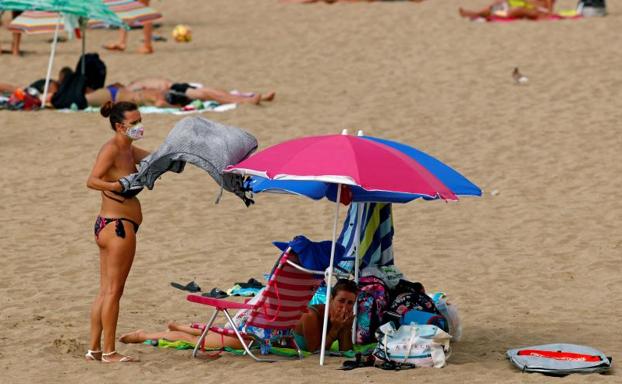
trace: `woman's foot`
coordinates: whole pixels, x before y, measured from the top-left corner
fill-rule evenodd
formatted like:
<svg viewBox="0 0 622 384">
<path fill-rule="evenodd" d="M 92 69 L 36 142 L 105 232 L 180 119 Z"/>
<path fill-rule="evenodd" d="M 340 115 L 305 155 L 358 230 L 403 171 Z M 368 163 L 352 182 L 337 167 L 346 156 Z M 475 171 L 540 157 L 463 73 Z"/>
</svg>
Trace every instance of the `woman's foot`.
<svg viewBox="0 0 622 384">
<path fill-rule="evenodd" d="M 119 43 L 109 43 L 104 45 L 103 44 L 103 48 L 107 50 L 114 51 L 125 51 L 126 47 L 125 44 Z"/>
<path fill-rule="evenodd" d="M 85 355 L 85 359 L 88 361 L 101 361 L 102 359 L 102 351 L 100 350 L 88 350 L 86 354 Z"/>
<path fill-rule="evenodd" d="M 271 101 L 275 98 L 276 94 L 274 91 L 270 91 L 272 92 L 267 93 L 263 95 L 262 94 L 261 100 L 264 101 Z"/>
<path fill-rule="evenodd" d="M 137 358 L 132 357 L 123 355 L 115 351 L 111 351 L 113 352 L 106 353 L 102 353 L 102 357 L 101 361 L 104 363 L 117 363 L 133 362 L 137 362 L 141 361 Z"/>
<path fill-rule="evenodd" d="M 152 46 L 143 46 L 139 48 L 137 52 L 143 54 L 152 54 L 154 51 Z"/>
<path fill-rule="evenodd" d="M 142 330 L 136 330 L 136 331 L 128 333 L 125 334 L 119 337 L 119 341 L 126 344 L 131 343 L 140 343 L 145 341 L 146 339 L 144 335 L 146 333 Z"/>
</svg>

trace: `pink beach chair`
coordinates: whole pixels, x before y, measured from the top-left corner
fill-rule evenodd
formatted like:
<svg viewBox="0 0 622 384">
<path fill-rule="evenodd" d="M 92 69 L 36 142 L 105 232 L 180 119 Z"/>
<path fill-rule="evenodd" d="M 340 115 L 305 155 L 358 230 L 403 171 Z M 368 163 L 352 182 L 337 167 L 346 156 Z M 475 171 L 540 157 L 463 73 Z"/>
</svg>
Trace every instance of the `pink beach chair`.
<svg viewBox="0 0 622 384">
<path fill-rule="evenodd" d="M 187 296 L 188 301 L 206 305 L 214 308 L 212 315 L 203 328 L 201 336 L 194 349 L 192 356 L 196 357 L 199 349 L 203 350 L 204 339 L 210 331 L 226 336 L 237 336 L 247 354 L 257 361 L 264 362 L 272 362 L 277 360 L 256 357 L 250 349 L 254 342 L 260 343 L 260 350 L 262 355 L 267 354 L 272 343 L 277 341 L 281 347 L 288 339 L 292 341 L 298 352 L 298 356 L 301 360 L 303 355 L 293 335 L 293 330 L 303 314 L 307 311 L 307 307 L 315 292 L 323 280 L 325 272 L 306 269 L 297 264 L 298 258 L 289 247 L 281 255 L 270 277 L 266 287 L 251 302 L 242 303 L 200 296 L 192 294 Z M 214 320 L 221 311 L 226 318 L 229 326 L 223 327 L 213 326 Z M 243 311 L 238 313 L 234 319 L 229 312 L 231 309 Z"/>
</svg>

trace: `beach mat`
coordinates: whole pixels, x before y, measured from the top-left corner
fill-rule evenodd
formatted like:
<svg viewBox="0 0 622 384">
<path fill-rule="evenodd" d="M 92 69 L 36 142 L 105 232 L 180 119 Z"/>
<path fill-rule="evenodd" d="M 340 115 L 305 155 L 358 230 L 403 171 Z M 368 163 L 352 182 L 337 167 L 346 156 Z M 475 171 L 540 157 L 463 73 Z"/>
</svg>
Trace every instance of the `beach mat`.
<svg viewBox="0 0 622 384">
<path fill-rule="evenodd" d="M 163 108 L 152 106 L 140 106 L 138 111 L 142 114 L 162 114 L 183 115 L 187 115 L 206 112 L 226 112 L 237 108 L 237 104 L 221 104 L 209 101 L 203 103 L 203 108 L 198 109 L 186 110 L 182 108 Z M 58 111 L 66 113 L 79 112 L 100 112 L 100 107 L 92 107 L 90 106 L 82 110 L 60 109 Z"/>
<path fill-rule="evenodd" d="M 529 20 L 530 21 L 544 21 L 567 20 L 574 20 L 581 19 L 582 15 L 573 9 L 571 10 L 563 10 L 556 13 L 546 18 L 542 18 L 537 20 Z M 528 20 L 524 18 L 519 18 L 509 17 L 498 15 L 492 15 L 489 19 L 481 18 L 474 19 L 473 21 L 488 22 L 512 22 L 522 20 Z"/>
</svg>

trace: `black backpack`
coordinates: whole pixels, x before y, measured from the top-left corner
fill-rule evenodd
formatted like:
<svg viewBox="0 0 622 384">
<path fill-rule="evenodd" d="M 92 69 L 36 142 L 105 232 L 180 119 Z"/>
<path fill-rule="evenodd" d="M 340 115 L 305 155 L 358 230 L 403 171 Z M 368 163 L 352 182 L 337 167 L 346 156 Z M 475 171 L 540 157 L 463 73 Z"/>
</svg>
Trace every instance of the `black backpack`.
<svg viewBox="0 0 622 384">
<path fill-rule="evenodd" d="M 104 86 L 107 72 L 105 63 L 102 61 L 97 53 L 88 53 L 81 57 L 76 66 L 75 73 L 82 73 L 82 62 L 84 59 L 85 67 L 84 77 L 86 77 L 85 86 L 93 90 L 101 89 Z"/>
<path fill-rule="evenodd" d="M 66 77 L 58 90 L 53 96 L 51 101 L 53 106 L 58 109 L 69 108 L 74 104 L 80 109 L 86 108 L 88 104 L 84 95 L 87 87 L 94 90 L 104 87 L 106 76 L 106 66 L 97 53 L 89 53 L 82 56 L 77 64 L 74 72 Z M 82 76 L 82 63 L 83 59 L 85 66 L 85 72 Z"/>
</svg>

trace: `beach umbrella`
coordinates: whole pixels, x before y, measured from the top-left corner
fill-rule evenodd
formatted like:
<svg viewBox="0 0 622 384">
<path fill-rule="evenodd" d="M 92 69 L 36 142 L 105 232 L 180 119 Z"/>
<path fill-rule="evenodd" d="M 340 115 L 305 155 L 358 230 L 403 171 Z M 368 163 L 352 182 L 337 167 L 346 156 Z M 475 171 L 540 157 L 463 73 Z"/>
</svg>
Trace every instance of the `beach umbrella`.
<svg viewBox="0 0 622 384">
<path fill-rule="evenodd" d="M 53 62 L 58 39 L 59 28 L 63 19 L 65 19 L 64 24 L 79 25 L 82 31 L 82 50 L 84 55 L 85 45 L 85 38 L 84 33 L 87 20 L 92 19 L 101 20 L 109 25 L 127 28 L 126 24 L 100 0 L 0 0 L 0 10 L 21 10 L 26 11 L 33 10 L 58 12 L 58 18 L 54 30 L 54 34 L 46 78 L 42 106 L 44 106 L 47 95 Z M 83 61 L 82 71 L 84 72 L 84 59 Z"/>
<path fill-rule="evenodd" d="M 371 202 L 388 203 L 406 203 L 419 198 L 426 200 L 433 199 L 428 196 L 424 195 L 379 191 L 370 191 L 357 187 L 351 187 L 352 201 L 357 203 L 350 208 L 346 221 L 351 224 L 348 229 L 344 228 L 346 235 L 342 232 L 339 242 L 354 254 L 354 261 L 343 262 L 351 266 L 355 281 L 358 282 L 360 263 L 360 241 L 363 233 L 361 226 L 364 221 L 362 217 L 366 211 L 368 216 L 371 211 L 369 206 Z M 359 130 L 359 136 L 364 139 L 370 140 L 393 148 L 407 155 L 427 169 L 457 196 L 481 196 L 482 192 L 480 188 L 458 172 L 434 157 L 408 145 L 394 141 L 368 136 L 363 136 Z M 336 194 L 336 184 L 314 181 L 274 180 L 253 176 L 247 179 L 247 185 L 253 193 L 271 192 L 276 193 L 285 193 L 308 197 L 317 200 L 325 198 L 335 202 Z M 353 325 L 353 340 L 356 332 L 356 321 Z M 390 212 L 390 206 L 381 210 Z M 383 255 L 391 252 L 383 251 Z M 350 252 L 345 252 L 350 256 Z"/>
<path fill-rule="evenodd" d="M 64 19 L 59 23 L 59 16 L 57 12 L 39 11 L 26 11 L 11 21 L 8 26 L 8 30 L 30 34 L 53 33 L 58 25 L 60 29 L 65 29 Z M 103 0 L 104 4 L 119 17 L 122 21 L 128 25 L 140 25 L 144 23 L 156 20 L 161 18 L 162 14 L 152 8 L 147 6 L 140 2 L 132 0 Z M 87 28 L 102 28 L 109 25 L 105 20 L 95 19 L 89 19 L 87 23 Z"/>
<path fill-rule="evenodd" d="M 339 211 L 339 202 L 350 203 L 354 190 L 361 189 L 369 192 L 382 193 L 396 193 L 414 195 L 431 199 L 457 200 L 456 195 L 424 167 L 405 154 L 389 146 L 356 136 L 344 135 L 327 135 L 306 137 L 287 141 L 268 148 L 233 166 L 228 167 L 225 171 L 244 175 L 257 176 L 267 179 L 283 181 L 287 180 L 317 182 L 336 185 L 335 212 L 330 262 L 327 274 L 327 283 L 332 280 Z M 324 363 L 328 313 L 328 309 L 324 315 L 320 365 Z M 330 289 L 327 289 L 326 303 L 330 302 Z"/>
</svg>

